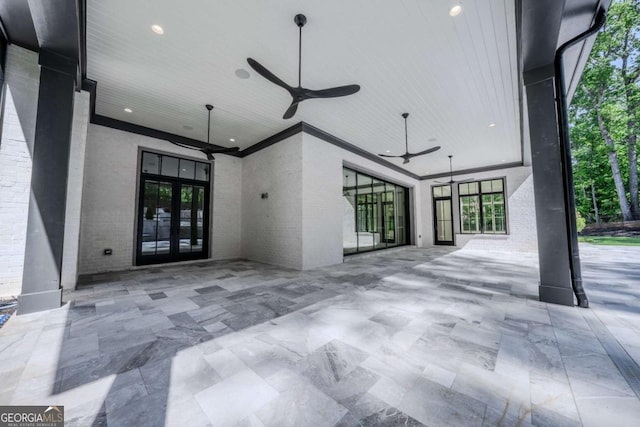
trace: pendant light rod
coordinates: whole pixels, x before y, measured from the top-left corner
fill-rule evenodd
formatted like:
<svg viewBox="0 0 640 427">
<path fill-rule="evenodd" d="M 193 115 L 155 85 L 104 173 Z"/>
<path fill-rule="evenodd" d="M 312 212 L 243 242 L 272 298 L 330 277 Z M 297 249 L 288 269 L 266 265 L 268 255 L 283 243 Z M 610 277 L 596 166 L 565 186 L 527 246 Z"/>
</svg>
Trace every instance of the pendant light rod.
<svg viewBox="0 0 640 427">
<path fill-rule="evenodd" d="M 206 104 L 205 106 L 208 111 L 208 119 L 207 138 L 207 144 L 210 144 L 210 134 L 211 116 L 211 112 L 214 107 L 214 106 L 210 104 Z"/>
<path fill-rule="evenodd" d="M 301 14 L 297 14 L 294 18 L 294 22 L 299 28 L 299 74 L 298 87 L 301 87 L 301 62 L 302 42 L 302 29 L 305 24 L 306 24 L 307 20 L 305 15 Z"/>
<path fill-rule="evenodd" d="M 407 119 L 409 115 L 409 113 L 403 113 L 402 116 L 404 119 L 405 123 L 405 141 L 406 153 L 408 153 L 408 136 L 407 123 Z"/>
</svg>

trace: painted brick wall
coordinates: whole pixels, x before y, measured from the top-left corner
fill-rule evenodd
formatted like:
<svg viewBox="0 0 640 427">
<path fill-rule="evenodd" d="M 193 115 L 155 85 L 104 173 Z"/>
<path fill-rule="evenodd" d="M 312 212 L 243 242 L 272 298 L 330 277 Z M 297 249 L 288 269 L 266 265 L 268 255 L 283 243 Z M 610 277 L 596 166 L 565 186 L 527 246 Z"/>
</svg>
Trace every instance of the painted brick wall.
<svg viewBox="0 0 640 427">
<path fill-rule="evenodd" d="M 34 139 L 38 96 L 40 71 L 37 54 L 10 44 L 7 51 L 6 66 L 5 104 L 3 113 L 2 134 L 0 144 L 0 295 L 16 295 L 20 293 L 22 282 L 31 175 L 31 151 Z"/>
<path fill-rule="evenodd" d="M 302 246 L 302 134 L 298 134 L 276 144 L 244 158 L 242 168 L 242 245 L 244 258 L 297 269 L 303 269 Z M 268 199 L 261 199 L 262 193 L 268 193 Z"/>
<path fill-rule="evenodd" d="M 135 220 L 135 210 L 137 203 L 138 167 L 138 146 L 154 151 L 172 153 L 180 156 L 202 158 L 197 151 L 177 147 L 169 142 L 91 124 L 88 130 L 81 227 L 79 274 L 133 269 Z M 216 155 L 214 169 L 213 194 L 212 257 L 216 259 L 233 258 L 240 256 L 240 218 L 241 160 L 230 156 Z M 102 254 L 105 248 L 113 248 L 113 254 L 109 256 Z"/>
<path fill-rule="evenodd" d="M 454 176 L 454 180 L 459 180 L 471 178 L 478 180 L 505 177 L 508 196 L 508 203 L 507 210 L 509 235 L 481 235 L 459 234 L 460 227 L 459 204 L 456 184 L 452 185 L 453 195 L 453 223 L 456 234 L 455 239 L 456 246 L 470 249 L 485 250 L 537 251 L 537 243 L 533 182 L 530 167 L 520 167 L 473 174 Z M 421 181 L 424 218 L 423 227 L 425 234 L 424 246 L 433 246 L 433 211 L 431 191 L 431 187 L 435 184 L 433 180 Z"/>
<path fill-rule="evenodd" d="M 74 110 L 70 151 L 69 158 L 69 168 L 67 188 L 67 199 L 65 215 L 65 229 L 61 281 L 62 287 L 66 289 L 75 289 L 77 283 L 78 273 L 79 248 L 82 205 L 82 193 L 84 181 L 84 173 L 87 133 L 89 124 L 90 106 L 90 92 L 76 92 L 74 99 Z"/>
<path fill-rule="evenodd" d="M 415 207 L 413 214 L 417 219 L 421 218 L 422 207 L 419 181 L 411 178 L 321 140 L 311 135 L 303 134 L 303 265 L 305 269 L 340 263 L 343 259 L 343 245 L 344 199 L 342 195 L 343 176 L 342 169 L 344 165 L 405 186 L 414 189 Z M 416 220 L 413 226 L 413 239 L 420 246 L 422 232 L 422 221 Z"/>
</svg>

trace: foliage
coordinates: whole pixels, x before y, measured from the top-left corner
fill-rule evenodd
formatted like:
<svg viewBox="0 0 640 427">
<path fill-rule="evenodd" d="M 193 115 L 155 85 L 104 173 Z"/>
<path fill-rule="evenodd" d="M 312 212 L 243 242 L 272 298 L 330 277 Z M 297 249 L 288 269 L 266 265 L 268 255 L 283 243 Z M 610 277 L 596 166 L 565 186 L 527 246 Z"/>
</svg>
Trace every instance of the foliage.
<svg viewBox="0 0 640 427">
<path fill-rule="evenodd" d="M 638 205 L 638 169 L 637 152 L 640 111 L 639 61 L 640 43 L 640 0 L 619 0 L 613 2 L 609 10 L 606 26 L 598 35 L 569 110 L 576 202 L 578 212 L 589 222 L 628 220 L 640 217 L 640 209 Z"/>
<path fill-rule="evenodd" d="M 579 211 L 576 211 L 576 219 L 577 231 L 580 232 L 584 229 L 586 225 L 586 221 L 582 216 Z"/>
</svg>

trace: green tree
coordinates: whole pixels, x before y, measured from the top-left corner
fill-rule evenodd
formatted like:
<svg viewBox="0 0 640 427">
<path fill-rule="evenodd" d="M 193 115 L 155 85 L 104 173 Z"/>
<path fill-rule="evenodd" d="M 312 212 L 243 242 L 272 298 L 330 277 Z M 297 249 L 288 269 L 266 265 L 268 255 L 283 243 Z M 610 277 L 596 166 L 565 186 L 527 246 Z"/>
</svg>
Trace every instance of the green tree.
<svg viewBox="0 0 640 427">
<path fill-rule="evenodd" d="M 571 136 L 575 166 L 576 198 L 579 211 L 589 220 L 598 222 L 601 217 L 621 216 L 625 220 L 640 219 L 640 210 L 638 198 L 638 159 L 637 155 L 640 99 L 639 77 L 640 71 L 638 60 L 640 49 L 640 0 L 618 0 L 611 4 L 605 29 L 598 34 L 583 74 L 581 82 L 570 108 Z M 612 203 L 613 198 L 617 199 L 617 203 Z"/>
</svg>

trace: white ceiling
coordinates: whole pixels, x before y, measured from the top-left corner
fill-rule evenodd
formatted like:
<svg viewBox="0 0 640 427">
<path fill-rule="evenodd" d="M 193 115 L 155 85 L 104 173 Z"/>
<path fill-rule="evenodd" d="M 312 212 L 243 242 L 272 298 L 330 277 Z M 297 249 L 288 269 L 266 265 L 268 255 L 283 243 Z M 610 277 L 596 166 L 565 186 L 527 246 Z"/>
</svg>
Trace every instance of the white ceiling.
<svg viewBox="0 0 640 427">
<path fill-rule="evenodd" d="M 245 148 L 302 120 L 371 152 L 401 154 L 405 151 L 402 112 L 409 112 L 409 150 L 414 153 L 439 144 L 443 149 L 402 165 L 400 159 L 392 161 L 419 175 L 448 171 L 448 154 L 454 154 L 454 170 L 521 161 L 515 17 L 514 0 L 466 0 L 461 15 L 449 17 L 450 0 L 280 0 L 274 3 L 262 0 L 87 0 L 87 77 L 98 81 L 96 113 L 121 120 L 205 141 L 207 118 L 206 103 L 213 103 L 212 143 Z M 362 88 L 357 94 L 342 98 L 303 101 L 293 119 L 281 119 L 291 100 L 287 92 L 254 73 L 245 60 L 251 56 L 289 84 L 297 84 L 297 55 L 298 31 L 292 17 L 303 12 L 309 20 L 303 30 L 302 86 L 315 89 L 358 83 Z M 241 67 L 250 72 L 250 79 L 239 79 L 234 72 Z M 160 36 L 151 31 L 151 24 L 160 24 L 166 32 Z M 124 113 L 125 106 L 134 113 Z"/>
</svg>

